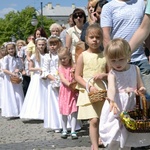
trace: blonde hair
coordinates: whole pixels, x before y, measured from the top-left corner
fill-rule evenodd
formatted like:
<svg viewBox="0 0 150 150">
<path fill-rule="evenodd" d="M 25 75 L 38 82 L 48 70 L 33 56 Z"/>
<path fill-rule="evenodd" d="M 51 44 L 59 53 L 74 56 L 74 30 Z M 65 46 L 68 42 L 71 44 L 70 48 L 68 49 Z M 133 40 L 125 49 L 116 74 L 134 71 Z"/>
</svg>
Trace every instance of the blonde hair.
<svg viewBox="0 0 150 150">
<path fill-rule="evenodd" d="M 112 40 L 107 44 L 105 51 L 104 49 L 104 55 L 108 61 L 111 59 L 123 58 L 124 57 L 128 59 L 130 59 L 131 55 L 131 49 L 129 43 L 125 40 L 121 38 L 117 38 Z"/>
<path fill-rule="evenodd" d="M 16 57 L 17 56 L 16 47 L 16 43 L 14 42 L 7 42 L 5 45 L 6 49 L 6 53 L 9 54 L 8 51 L 8 45 L 10 45 L 14 47 L 15 51 L 14 56 Z"/>
<path fill-rule="evenodd" d="M 62 41 L 61 40 L 58 36 L 54 35 L 52 35 L 48 38 L 47 45 L 50 46 L 50 45 L 55 43 L 58 44 L 59 48 L 62 44 Z"/>
<path fill-rule="evenodd" d="M 23 40 L 17 40 L 16 44 L 17 46 L 21 43 L 24 47 L 26 44 L 27 43 Z"/>
<path fill-rule="evenodd" d="M 87 38 L 89 33 L 91 33 L 95 34 L 95 33 L 99 35 L 100 35 L 100 40 L 102 44 L 103 38 L 103 34 L 102 29 L 99 25 L 98 23 L 94 23 L 94 24 L 89 25 L 86 31 L 86 43 L 88 44 Z"/>
<path fill-rule="evenodd" d="M 59 58 L 61 54 L 62 55 L 68 55 L 70 58 L 70 62 L 69 62 L 71 67 L 72 65 L 73 67 L 73 63 L 72 56 L 69 49 L 66 47 L 60 47 L 57 52 Z M 59 63 L 60 65 L 60 62 Z"/>
<path fill-rule="evenodd" d="M 89 10 L 89 4 L 91 4 L 94 9 L 96 5 L 99 0 L 89 0 L 87 5 L 88 15 L 88 22 L 91 22 L 91 18 Z"/>
<path fill-rule="evenodd" d="M 61 25 L 57 23 L 53 23 L 53 25 L 52 23 L 49 29 L 50 31 L 54 28 L 57 28 L 61 33 L 62 29 Z"/>
<path fill-rule="evenodd" d="M 40 53 L 38 49 L 37 48 L 38 41 L 40 41 L 40 40 L 45 42 L 45 46 L 46 45 L 44 50 L 44 54 L 48 52 L 47 49 L 47 41 L 45 37 L 39 37 L 41 38 L 37 38 L 35 43 L 36 45 L 35 54 L 36 60 L 39 64 L 41 59 L 40 57 Z"/>
</svg>

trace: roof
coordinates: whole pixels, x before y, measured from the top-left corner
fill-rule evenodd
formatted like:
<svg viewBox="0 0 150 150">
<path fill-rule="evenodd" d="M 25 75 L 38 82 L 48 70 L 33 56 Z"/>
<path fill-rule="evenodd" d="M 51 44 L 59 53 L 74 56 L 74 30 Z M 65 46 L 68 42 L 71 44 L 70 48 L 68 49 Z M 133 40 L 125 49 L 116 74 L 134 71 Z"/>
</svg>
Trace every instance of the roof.
<svg viewBox="0 0 150 150">
<path fill-rule="evenodd" d="M 52 6 L 52 3 L 50 2 L 44 6 L 43 9 L 43 16 L 50 16 L 48 17 L 53 16 L 53 17 L 60 16 L 58 17 L 63 16 L 68 16 L 73 13 L 73 12 L 75 8 L 79 8 L 84 10 L 87 16 L 87 11 L 86 7 L 78 7 L 74 5 L 76 4 L 72 4 L 72 6 L 68 7 L 62 6 L 58 4 L 56 6 Z M 41 14 L 41 10 L 40 10 L 36 13 Z"/>
</svg>

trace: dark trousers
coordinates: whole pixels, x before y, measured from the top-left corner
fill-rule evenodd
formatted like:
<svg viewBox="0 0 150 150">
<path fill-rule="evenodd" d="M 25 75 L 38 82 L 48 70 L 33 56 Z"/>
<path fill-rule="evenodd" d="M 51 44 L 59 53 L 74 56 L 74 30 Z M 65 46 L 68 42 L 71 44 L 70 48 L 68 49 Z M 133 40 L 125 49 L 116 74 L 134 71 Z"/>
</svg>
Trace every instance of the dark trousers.
<svg viewBox="0 0 150 150">
<path fill-rule="evenodd" d="M 23 75 L 23 80 L 22 85 L 23 83 L 23 88 L 24 96 L 25 96 L 30 82 L 30 76 Z"/>
</svg>

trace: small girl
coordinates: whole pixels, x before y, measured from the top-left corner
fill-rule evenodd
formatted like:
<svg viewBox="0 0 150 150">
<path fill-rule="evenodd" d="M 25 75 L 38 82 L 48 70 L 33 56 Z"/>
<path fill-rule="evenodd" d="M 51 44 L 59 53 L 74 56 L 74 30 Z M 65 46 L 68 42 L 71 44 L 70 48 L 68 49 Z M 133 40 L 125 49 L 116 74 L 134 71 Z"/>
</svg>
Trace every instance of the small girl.
<svg viewBox="0 0 150 150">
<path fill-rule="evenodd" d="M 16 42 L 17 50 L 17 56 L 21 58 L 23 62 L 23 52 L 21 48 L 25 46 L 26 46 L 26 42 L 23 40 L 19 40 Z"/>
<path fill-rule="evenodd" d="M 131 54 L 131 50 L 129 45 L 128 42 L 123 39 L 119 38 L 116 38 L 109 42 L 104 52 L 104 54 L 111 69 L 108 75 L 108 89 L 107 94 L 108 98 L 110 101 L 110 103 L 106 100 L 103 107 L 101 115 L 100 128 L 100 136 L 104 145 L 108 145 L 108 150 L 120 150 L 131 150 L 131 147 L 136 147 L 149 145 L 150 141 L 150 134 L 146 133 L 134 133 L 128 132 L 121 122 L 120 115 L 121 111 L 133 110 L 133 109 L 136 105 L 136 94 L 138 90 L 141 93 L 145 93 L 145 87 L 143 87 L 143 85 L 140 74 L 140 71 L 138 67 L 134 65 L 132 65 L 128 63 L 130 59 Z"/>
<path fill-rule="evenodd" d="M 2 106 L 2 116 L 7 117 L 18 117 L 21 110 L 24 98 L 22 86 L 22 85 L 21 81 L 19 84 L 15 84 L 10 81 L 10 77 L 13 76 L 14 76 L 18 77 L 18 73 L 23 71 L 23 64 L 20 58 L 18 56 L 17 58 L 16 50 L 16 46 L 14 42 L 8 42 L 6 45 L 6 52 L 8 53 L 4 58 L 2 67 L 4 74 L 4 83 L 2 96 L 4 100 L 3 99 Z"/>
<path fill-rule="evenodd" d="M 30 59 L 29 66 L 29 70 L 33 72 L 33 77 L 32 75 L 31 79 L 26 95 L 22 109 L 20 114 L 20 118 L 27 119 L 36 119 L 43 120 L 44 118 L 44 100 L 46 96 L 47 91 L 46 86 L 46 81 L 42 79 L 41 75 L 42 73 L 42 68 L 44 60 L 44 56 L 46 52 L 47 54 L 47 43 L 46 45 L 47 39 L 43 37 L 41 37 L 36 39 L 36 49 L 35 54 L 32 55 Z"/>
<path fill-rule="evenodd" d="M 78 137 L 75 131 L 77 120 L 77 109 L 78 111 L 76 104 L 78 93 L 74 90 L 72 86 L 75 82 L 74 77 L 74 73 L 75 69 L 73 66 L 72 58 L 71 54 L 67 48 L 63 47 L 58 50 L 58 55 L 60 63 L 59 70 L 59 74 L 61 82 L 59 93 L 59 109 L 60 113 L 62 116 L 62 125 L 63 129 L 61 137 L 62 138 L 66 139 L 68 135 L 67 130 L 67 123 L 68 117 L 70 114 L 71 118 L 71 135 L 72 139 L 78 139 Z"/>
<path fill-rule="evenodd" d="M 90 84 L 89 89 L 90 92 L 94 92 L 100 89 L 105 89 L 105 88 L 101 80 L 103 79 L 103 80 L 107 78 L 107 72 L 106 74 L 107 68 L 106 61 L 102 53 L 99 48 L 103 40 L 102 30 L 98 24 L 92 24 L 87 28 L 86 37 L 86 43 L 88 44 L 89 48 L 85 51 L 80 54 L 77 61 L 75 74 L 75 78 L 78 83 L 79 83 L 76 88 L 80 89 L 79 90 L 79 94 L 77 102 L 77 106 L 79 106 L 78 115 L 78 119 L 79 119 L 83 120 L 88 119 L 90 124 L 89 128 L 89 132 L 92 145 L 91 149 L 98 150 L 98 144 L 99 136 L 98 132 L 99 126 L 99 118 L 101 113 L 102 105 L 103 107 L 103 102 L 99 101 L 95 103 L 91 103 L 86 90 L 86 84 L 91 77 L 93 77 L 93 79 Z"/>
<path fill-rule="evenodd" d="M 55 35 L 51 35 L 48 39 L 48 44 L 49 54 L 46 54 L 44 59 L 43 70 L 43 77 L 47 78 L 47 86 L 48 94 L 46 99 L 44 99 L 44 128 L 50 128 L 54 130 L 56 131 L 54 132 L 60 132 L 61 127 L 62 129 L 61 120 L 61 116 L 59 112 L 58 102 L 59 84 L 60 82 L 58 72 L 58 58 L 57 51 L 60 47 L 60 39 L 59 37 Z"/>
</svg>

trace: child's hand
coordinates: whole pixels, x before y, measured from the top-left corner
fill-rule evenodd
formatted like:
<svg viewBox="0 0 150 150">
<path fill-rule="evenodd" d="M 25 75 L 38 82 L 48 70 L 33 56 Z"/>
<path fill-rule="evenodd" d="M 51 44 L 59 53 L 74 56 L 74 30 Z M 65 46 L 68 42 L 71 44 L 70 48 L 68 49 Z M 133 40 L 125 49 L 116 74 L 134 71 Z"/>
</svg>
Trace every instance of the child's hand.
<svg viewBox="0 0 150 150">
<path fill-rule="evenodd" d="M 94 80 L 100 79 L 101 80 L 105 78 L 106 78 L 106 73 L 99 73 L 101 74 L 97 74 L 94 76 Z"/>
<path fill-rule="evenodd" d="M 144 87 L 140 87 L 139 90 L 135 90 L 136 95 L 139 95 L 141 92 L 141 94 L 145 94 L 146 92 L 146 88 Z"/>
<path fill-rule="evenodd" d="M 115 103 L 114 101 L 109 99 L 108 97 L 107 99 L 110 103 L 110 110 L 112 113 L 112 110 L 115 115 L 116 113 L 117 115 L 118 111 L 120 111 L 120 110 L 117 104 L 116 105 L 116 101 Z"/>
<path fill-rule="evenodd" d="M 40 68 L 38 68 L 38 70 L 40 73 L 41 76 L 42 74 L 42 69 Z"/>
<path fill-rule="evenodd" d="M 93 93 L 98 91 L 98 89 L 93 86 L 90 86 L 89 88 L 89 92 L 92 92 Z"/>
<path fill-rule="evenodd" d="M 21 70 L 17 69 L 14 69 L 16 70 L 13 72 L 17 73 Z"/>
<path fill-rule="evenodd" d="M 144 87 L 140 87 L 138 91 L 139 91 L 139 93 L 145 94 L 146 92 L 146 88 Z"/>
</svg>

